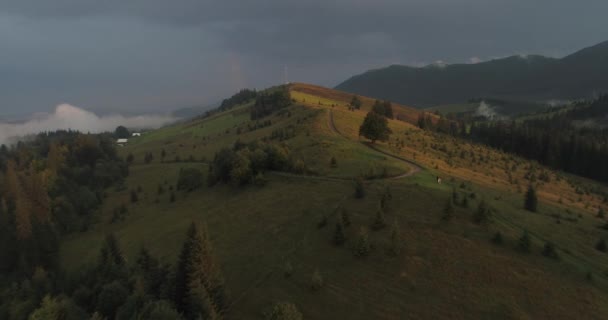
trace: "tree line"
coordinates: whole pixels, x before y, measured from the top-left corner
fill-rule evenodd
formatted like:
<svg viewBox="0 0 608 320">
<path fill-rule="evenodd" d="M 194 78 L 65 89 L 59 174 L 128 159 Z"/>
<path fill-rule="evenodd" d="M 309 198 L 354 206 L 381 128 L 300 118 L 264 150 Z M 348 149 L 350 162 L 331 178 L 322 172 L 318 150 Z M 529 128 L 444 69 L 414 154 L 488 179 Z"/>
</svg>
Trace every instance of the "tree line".
<svg viewBox="0 0 608 320">
<path fill-rule="evenodd" d="M 480 121 L 476 119 L 457 119 L 453 117 L 441 117 L 437 120 L 433 120 L 430 115 L 424 114 L 419 117 L 418 126 L 423 129 L 443 133 L 477 142 L 536 161 L 551 168 L 564 171 L 604 182 L 608 181 L 608 146 L 608 130 L 600 124 L 608 113 L 608 96 L 604 95 L 592 101 L 581 101 L 562 111 L 550 113 L 541 117 L 519 121 L 498 120 L 494 121 Z"/>
<path fill-rule="evenodd" d="M 469 137 L 474 140 L 502 150 L 535 160 L 554 169 L 561 170 L 601 181 L 608 182 L 608 130 L 597 127 L 587 127 L 577 125 L 577 120 L 593 117 L 600 120 L 608 113 L 608 96 L 604 96 L 581 108 L 577 108 L 545 118 L 527 120 L 520 122 L 511 122 L 501 121 L 476 124 L 471 127 Z"/>
<path fill-rule="evenodd" d="M 192 223 L 188 230 L 179 256 L 175 266 L 162 262 L 151 254 L 147 248 L 142 247 L 132 263 L 128 262 L 116 237 L 108 233 L 103 242 L 96 262 L 72 274 L 57 270 L 48 271 L 39 266 L 31 276 L 22 281 L 5 286 L 0 290 L 0 319 L 66 320 L 95 319 L 162 319 L 171 320 L 220 319 L 228 307 L 228 298 L 221 269 L 205 226 Z"/>
<path fill-rule="evenodd" d="M 250 114 L 251 120 L 255 120 L 260 119 L 271 114 L 276 111 L 283 109 L 291 105 L 292 102 L 289 91 L 287 86 L 281 86 L 281 87 L 274 89 L 269 92 L 265 92 L 258 94 L 254 104 L 251 108 Z"/>
<path fill-rule="evenodd" d="M 104 200 L 104 189 L 112 185 L 120 184 L 128 174 L 128 165 L 116 155 L 112 135 L 87 135 L 69 131 L 60 131 L 40 134 L 29 142 L 9 147 L 0 147 L 0 230 L 0 274 L 9 277 L 31 274 L 36 267 L 54 268 L 59 237 L 69 233 L 86 230 L 91 222 L 91 214 Z"/>
</svg>

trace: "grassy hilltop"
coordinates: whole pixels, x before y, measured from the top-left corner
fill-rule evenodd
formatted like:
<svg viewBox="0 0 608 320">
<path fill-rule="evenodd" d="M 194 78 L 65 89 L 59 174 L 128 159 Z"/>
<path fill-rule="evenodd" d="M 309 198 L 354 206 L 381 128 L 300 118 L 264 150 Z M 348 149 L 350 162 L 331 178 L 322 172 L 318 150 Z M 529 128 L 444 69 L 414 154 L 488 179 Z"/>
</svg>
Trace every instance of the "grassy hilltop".
<svg viewBox="0 0 608 320">
<path fill-rule="evenodd" d="M 120 150 L 120 156 L 133 158 L 125 188 L 108 190 L 106 201 L 95 217 L 97 222 L 90 230 L 70 236 L 61 245 L 61 265 L 71 271 L 96 260 L 99 247 L 106 233 L 115 233 L 129 261 L 144 244 L 165 263 L 175 261 L 188 226 L 193 220 L 206 222 L 225 277 L 230 298 L 229 319 L 261 319 L 275 301 L 293 302 L 307 319 L 469 319 L 473 318 L 492 319 L 600 319 L 608 313 L 608 255 L 593 248 L 598 240 L 608 236 L 603 219 L 595 216 L 605 200 L 594 191 L 605 188 L 585 179 L 554 172 L 535 163 L 479 145 L 420 129 L 414 124 L 422 111 L 393 103 L 395 119 L 388 122 L 393 133 L 388 141 L 371 145 L 359 135 L 359 127 L 375 101 L 361 96 L 361 109 L 348 108 L 353 95 L 308 84 L 288 85 L 292 105 L 255 121 L 250 118 L 251 101 L 222 112 L 146 133 Z M 289 147 L 291 157 L 306 164 L 308 174 L 265 172 L 265 186 L 221 184 L 188 192 L 175 190 L 180 169 L 197 168 L 208 175 L 210 163 L 222 148 L 263 139 Z M 548 178 L 538 181 L 539 213 L 531 213 L 522 208 L 531 173 Z M 339 247 L 333 244 L 335 226 L 345 210 L 352 223 L 344 228 L 345 243 Z M 361 229 L 369 236 L 369 254 L 364 258 L 352 254 L 360 249 Z M 400 226 L 398 234 L 400 254 L 389 254 L 395 221 Z M 383 196 L 385 200 L 384 220 L 387 226 L 373 228 Z M 365 197 L 356 199 L 354 179 L 364 177 Z M 526 230 L 531 239 L 530 252 L 520 249 L 520 238 Z M 323 278 L 321 289 L 312 290 L 310 285 L 315 272 Z M 122 219 L 114 220 L 117 207 L 126 204 L 128 211 Z M 488 206 L 481 219 L 476 213 L 482 200 Z M 550 242 L 558 258 L 543 249 Z M 453 212 L 446 217 L 448 201 Z M 137 201 L 132 201 L 132 191 L 137 192 Z"/>
</svg>

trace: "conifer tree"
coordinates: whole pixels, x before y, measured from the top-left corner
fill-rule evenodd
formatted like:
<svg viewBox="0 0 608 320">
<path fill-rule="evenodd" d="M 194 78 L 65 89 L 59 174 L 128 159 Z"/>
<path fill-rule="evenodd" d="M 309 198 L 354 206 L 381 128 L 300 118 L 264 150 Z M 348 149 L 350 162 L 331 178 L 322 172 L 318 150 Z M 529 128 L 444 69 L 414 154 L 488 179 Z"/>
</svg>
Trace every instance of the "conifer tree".
<svg viewBox="0 0 608 320">
<path fill-rule="evenodd" d="M 346 208 L 342 207 L 340 210 L 340 217 L 339 217 L 342 222 L 344 227 L 347 227 L 351 225 L 350 215 Z"/>
<path fill-rule="evenodd" d="M 597 243 L 595 247 L 598 251 L 605 252 L 606 252 L 608 248 L 604 239 L 600 239 Z"/>
<path fill-rule="evenodd" d="M 311 287 L 314 291 L 318 291 L 319 290 L 324 286 L 324 280 L 318 269 L 316 269 L 312 275 L 311 280 Z"/>
<path fill-rule="evenodd" d="M 386 222 L 384 214 L 384 211 L 380 208 L 376 211 L 376 215 L 374 221 L 372 225 L 372 229 L 375 230 L 380 230 L 386 227 Z"/>
<path fill-rule="evenodd" d="M 334 245 L 339 246 L 343 245 L 346 240 L 345 232 L 344 231 L 344 227 L 343 223 L 341 219 L 338 219 L 338 221 L 336 225 L 334 233 L 333 240 Z"/>
<path fill-rule="evenodd" d="M 402 249 L 402 243 L 400 227 L 397 220 L 395 219 L 392 225 L 390 234 L 389 239 L 389 254 L 395 256 L 399 255 Z"/>
<path fill-rule="evenodd" d="M 479 203 L 478 207 L 473 216 L 473 222 L 477 224 L 482 224 L 487 223 L 489 219 L 491 214 L 490 208 L 487 207 L 485 200 L 483 200 Z"/>
<path fill-rule="evenodd" d="M 446 203 L 446 204 L 443 211 L 442 220 L 447 221 L 451 220 L 453 216 L 454 212 L 454 208 L 452 204 L 452 200 L 450 197 Z"/>
<path fill-rule="evenodd" d="M 365 190 L 364 183 L 362 178 L 358 178 L 356 179 L 355 180 L 355 198 L 360 199 L 364 198 L 365 196 Z"/>
<path fill-rule="evenodd" d="M 125 266 L 125 259 L 123 255 L 117 240 L 113 234 L 108 234 L 106 236 L 100 252 L 100 264 L 102 267 L 107 266 Z"/>
<path fill-rule="evenodd" d="M 361 258 L 366 257 L 370 254 L 371 250 L 371 242 L 370 244 L 369 236 L 366 230 L 362 228 L 359 233 L 359 235 L 354 254 L 357 257 Z"/>
<path fill-rule="evenodd" d="M 549 258 L 555 259 L 559 259 L 559 256 L 556 249 L 554 244 L 550 242 L 546 242 L 543 248 L 542 254 L 545 256 Z"/>
<path fill-rule="evenodd" d="M 518 242 L 518 247 L 521 251 L 526 253 L 530 252 L 531 244 L 531 239 L 529 235 L 528 231 L 524 231 Z"/>
<path fill-rule="evenodd" d="M 218 317 L 226 307 L 226 298 L 224 288 L 224 281 L 218 266 L 216 262 L 206 228 L 198 226 L 193 222 L 187 232 L 187 237 L 182 248 L 178 262 L 176 273 L 175 293 L 174 297 L 176 306 L 179 311 L 189 316 L 189 319 L 196 319 L 200 313 L 203 319 L 214 319 Z"/>
<path fill-rule="evenodd" d="M 524 207 L 527 210 L 531 212 L 537 212 L 538 202 L 537 194 L 535 188 L 531 185 L 530 185 L 527 191 L 525 196 Z"/>
</svg>

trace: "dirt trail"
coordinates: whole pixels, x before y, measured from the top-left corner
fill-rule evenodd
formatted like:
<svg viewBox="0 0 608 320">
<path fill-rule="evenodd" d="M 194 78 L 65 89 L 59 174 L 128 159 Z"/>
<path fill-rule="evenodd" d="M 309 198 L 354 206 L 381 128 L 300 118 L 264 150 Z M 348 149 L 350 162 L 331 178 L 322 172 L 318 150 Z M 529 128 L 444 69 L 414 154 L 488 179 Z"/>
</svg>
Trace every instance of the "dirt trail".
<svg viewBox="0 0 608 320">
<path fill-rule="evenodd" d="M 370 143 L 361 141 L 360 143 L 373 150 L 387 156 L 400 161 L 407 164 L 411 169 L 407 173 L 400 175 L 391 177 L 385 179 L 399 179 L 411 176 L 423 170 L 423 168 L 419 165 L 414 162 L 382 150 L 376 146 Z M 335 125 L 333 114 L 333 112 L 330 108 L 329 113 L 329 117 L 328 124 L 331 129 L 337 134 L 346 139 L 350 139 L 344 135 L 339 131 Z"/>
</svg>

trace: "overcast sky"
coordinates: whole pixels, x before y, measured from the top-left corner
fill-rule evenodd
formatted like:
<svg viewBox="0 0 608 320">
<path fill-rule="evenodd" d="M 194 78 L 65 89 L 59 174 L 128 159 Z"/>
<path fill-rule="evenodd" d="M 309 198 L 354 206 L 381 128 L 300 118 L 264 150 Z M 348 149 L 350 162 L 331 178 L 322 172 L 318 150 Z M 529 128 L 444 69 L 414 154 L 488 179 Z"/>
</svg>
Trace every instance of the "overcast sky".
<svg viewBox="0 0 608 320">
<path fill-rule="evenodd" d="M 0 0 L 0 116 L 46 111 L 51 112 L 57 104 L 66 103 L 98 112 L 138 113 L 213 103 L 243 87 L 259 88 L 283 82 L 284 66 L 287 66 L 289 80 L 333 86 L 353 75 L 369 69 L 392 64 L 422 65 L 441 60 L 449 63 L 485 60 L 515 54 L 538 53 L 558 57 L 608 39 L 608 0 L 329 0 L 82 0 Z"/>
</svg>

